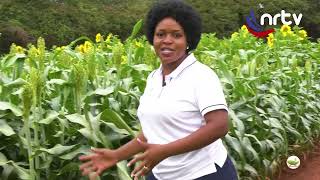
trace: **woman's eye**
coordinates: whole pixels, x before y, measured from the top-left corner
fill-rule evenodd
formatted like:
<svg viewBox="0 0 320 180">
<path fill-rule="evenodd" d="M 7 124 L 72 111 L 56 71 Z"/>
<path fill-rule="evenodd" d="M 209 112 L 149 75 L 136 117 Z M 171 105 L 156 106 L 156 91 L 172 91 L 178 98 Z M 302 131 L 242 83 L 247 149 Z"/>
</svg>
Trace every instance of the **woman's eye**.
<svg viewBox="0 0 320 180">
<path fill-rule="evenodd" d="M 182 35 L 179 33 L 175 33 L 172 35 L 176 38 L 180 38 Z"/>
<path fill-rule="evenodd" d="M 159 37 L 163 37 L 164 35 L 164 33 L 156 33 L 156 36 Z"/>
</svg>

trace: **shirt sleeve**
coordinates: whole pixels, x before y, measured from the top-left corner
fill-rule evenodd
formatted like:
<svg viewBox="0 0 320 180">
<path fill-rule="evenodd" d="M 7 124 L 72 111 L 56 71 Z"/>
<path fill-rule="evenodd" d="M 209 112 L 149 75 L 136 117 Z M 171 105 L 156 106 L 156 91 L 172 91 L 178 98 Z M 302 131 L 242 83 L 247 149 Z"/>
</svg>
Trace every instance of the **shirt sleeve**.
<svg viewBox="0 0 320 180">
<path fill-rule="evenodd" d="M 206 71 L 205 72 L 201 72 L 201 75 L 198 80 L 196 84 L 197 84 L 195 88 L 195 95 L 196 103 L 203 117 L 206 113 L 207 113 L 214 110 L 223 109 L 228 110 L 222 87 L 219 79 L 215 72 L 208 67 Z"/>
</svg>

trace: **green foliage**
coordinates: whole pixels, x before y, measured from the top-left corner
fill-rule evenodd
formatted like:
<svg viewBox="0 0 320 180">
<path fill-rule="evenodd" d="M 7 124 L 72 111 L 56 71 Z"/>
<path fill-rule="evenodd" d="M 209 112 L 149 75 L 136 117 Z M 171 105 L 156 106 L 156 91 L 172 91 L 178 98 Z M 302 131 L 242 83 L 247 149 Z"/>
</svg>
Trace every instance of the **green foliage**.
<svg viewBox="0 0 320 180">
<path fill-rule="evenodd" d="M 39 38 L 36 46 L 30 45 L 27 50 L 12 44 L 11 51 L 0 59 L 0 167 L 0 179 L 81 179 L 77 155 L 88 153 L 91 147 L 117 148 L 134 137 L 140 129 L 136 115 L 139 99 L 145 87 L 146 79 L 151 70 L 160 67 L 153 50 L 144 37 L 136 38 L 132 37 L 123 42 L 116 35 L 97 35 L 95 43 L 85 36 L 72 41 L 69 45 L 46 50 L 43 38 Z M 195 53 L 198 59 L 213 69 L 220 77 L 229 106 L 230 130 L 223 140 L 235 163 L 241 179 L 264 179 L 271 176 L 282 166 L 281 162 L 292 152 L 299 153 L 312 146 L 312 141 L 320 135 L 319 103 L 320 85 L 319 73 L 320 63 L 320 43 L 310 42 L 301 28 L 296 27 L 285 32 L 277 29 L 275 34 L 269 36 L 267 41 L 255 38 L 244 27 L 232 34 L 231 38 L 219 39 L 213 34 L 204 34 Z M 125 161 L 101 175 L 105 179 L 128 179 L 130 169 L 124 167 Z M 132 35 L 136 34 L 141 24 L 138 22 Z"/>
<path fill-rule="evenodd" d="M 2 0 L 0 3 L 0 30 L 2 37 L 0 35 L 0 53 L 7 52 L 11 42 L 25 47 L 30 42 L 35 43 L 36 37 L 45 37 L 48 47 L 55 45 L 64 45 L 80 36 L 86 36 L 93 38 L 95 34 L 100 33 L 106 34 L 110 33 L 117 34 L 123 40 L 130 36 L 131 32 L 131 27 L 140 19 L 144 19 L 145 16 L 152 3 L 157 0 L 123 0 L 119 1 L 111 0 L 94 0 L 90 1 L 80 0 L 42 0 L 44 1 L 36 0 L 32 1 L 22 0 Z M 254 9 L 257 14 L 268 13 L 274 15 L 284 9 L 288 12 L 303 14 L 301 25 L 308 31 L 313 40 L 320 37 L 320 12 L 317 10 L 320 5 L 318 0 L 287 0 L 283 1 L 271 0 L 262 0 L 256 1 L 252 0 L 244 1 L 226 0 L 222 1 L 214 0 L 203 0 L 199 1 L 193 0 L 186 1 L 198 10 L 203 19 L 204 32 L 211 33 L 215 32 L 219 38 L 228 36 L 235 31 L 245 23 L 245 17 L 249 15 L 250 9 Z M 259 9 L 259 3 L 263 4 L 264 8 Z"/>
<path fill-rule="evenodd" d="M 0 16 L 0 32 L 4 31 L 9 28 L 18 26 L 23 29 L 19 31 L 25 31 L 33 37 L 44 37 L 47 42 L 47 46 L 67 44 L 78 37 L 85 35 L 92 38 L 99 32 L 106 34 L 110 32 L 117 34 L 124 39 L 130 35 L 131 31 L 131 27 L 135 24 L 138 19 L 142 19 L 145 15 L 147 7 L 153 2 L 151 1 L 138 0 L 136 1 L 119 1 L 99 0 L 87 1 L 83 0 L 75 1 L 51 1 L 47 0 L 43 1 L 4 0 L 0 2 L 1 15 Z M 4 48 L 9 48 L 8 43 L 3 45 L 0 43 L 1 46 L 5 46 L 2 51 L 3 52 L 8 51 Z M 19 43 L 17 40 L 11 40 L 11 42 L 18 42 L 19 45 L 27 45 Z M 27 42 L 31 42 L 32 38 Z"/>
</svg>

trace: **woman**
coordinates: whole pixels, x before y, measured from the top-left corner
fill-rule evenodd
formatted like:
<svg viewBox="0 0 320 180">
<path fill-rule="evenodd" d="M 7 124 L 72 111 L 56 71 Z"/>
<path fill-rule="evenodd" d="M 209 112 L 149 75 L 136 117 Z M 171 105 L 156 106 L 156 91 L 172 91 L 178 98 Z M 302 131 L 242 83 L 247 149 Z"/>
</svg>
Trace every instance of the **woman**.
<svg viewBox="0 0 320 180">
<path fill-rule="evenodd" d="M 80 160 L 87 161 L 79 167 L 85 176 L 94 171 L 98 176 L 106 169 L 114 165 L 119 161 L 128 159 L 138 153 L 143 152 L 135 157 L 128 163 L 128 167 L 137 161 L 142 163 L 133 170 L 131 175 L 135 180 L 142 176 L 147 176 L 147 180 L 207 180 L 233 180 L 237 179 L 237 173 L 220 138 L 228 133 L 227 112 L 227 107 L 223 92 L 217 75 L 208 67 L 198 62 L 191 52 L 196 48 L 201 36 L 201 20 L 198 14 L 189 6 L 180 1 L 171 0 L 156 4 L 148 13 L 146 21 L 146 35 L 149 42 L 154 48 L 161 61 L 161 66 L 147 77 L 147 83 L 144 93 L 140 99 L 140 103 L 137 113 L 142 129 L 138 137 L 116 150 L 102 149 L 95 149 L 91 155 L 81 156 Z"/>
</svg>

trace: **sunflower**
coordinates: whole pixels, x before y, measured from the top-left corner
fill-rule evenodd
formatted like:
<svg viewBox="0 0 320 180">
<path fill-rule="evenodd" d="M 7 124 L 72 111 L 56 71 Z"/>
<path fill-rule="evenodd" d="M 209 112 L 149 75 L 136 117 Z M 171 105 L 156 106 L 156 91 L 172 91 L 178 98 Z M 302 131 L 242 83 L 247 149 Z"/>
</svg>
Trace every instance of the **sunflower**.
<svg viewBox="0 0 320 180">
<path fill-rule="evenodd" d="M 280 30 L 280 31 L 284 37 L 288 35 L 292 35 L 294 33 L 291 31 L 291 27 L 287 25 L 283 25 Z"/>
<path fill-rule="evenodd" d="M 297 34 L 298 34 L 299 38 L 299 40 L 302 40 L 306 38 L 307 36 L 307 32 L 304 30 L 299 30 Z"/>
<path fill-rule="evenodd" d="M 85 40 L 83 52 L 86 53 L 90 51 L 93 47 L 94 46 L 90 43 L 92 42 L 86 41 Z"/>
<path fill-rule="evenodd" d="M 244 24 L 241 28 L 241 31 L 248 32 L 247 26 L 245 25 Z"/>
<path fill-rule="evenodd" d="M 274 43 L 274 37 L 273 33 L 270 33 L 267 38 L 267 43 L 269 47 L 273 47 Z"/>
<path fill-rule="evenodd" d="M 98 43 L 102 41 L 103 41 L 103 37 L 99 32 L 96 36 L 96 42 Z"/>
<path fill-rule="evenodd" d="M 77 51 L 81 53 L 85 53 L 84 46 L 82 43 L 81 45 L 77 46 L 76 49 Z"/>
<path fill-rule="evenodd" d="M 24 54 L 25 49 L 24 48 L 20 46 L 16 46 L 16 52 L 22 54 Z"/>
</svg>

